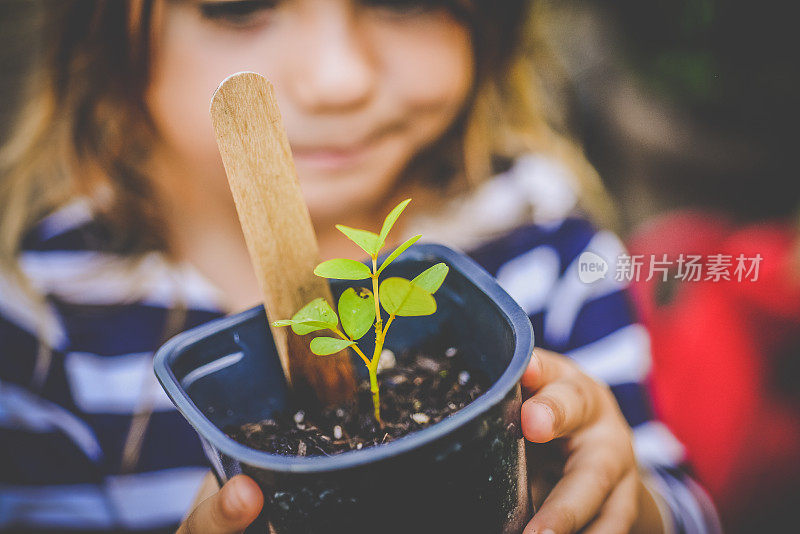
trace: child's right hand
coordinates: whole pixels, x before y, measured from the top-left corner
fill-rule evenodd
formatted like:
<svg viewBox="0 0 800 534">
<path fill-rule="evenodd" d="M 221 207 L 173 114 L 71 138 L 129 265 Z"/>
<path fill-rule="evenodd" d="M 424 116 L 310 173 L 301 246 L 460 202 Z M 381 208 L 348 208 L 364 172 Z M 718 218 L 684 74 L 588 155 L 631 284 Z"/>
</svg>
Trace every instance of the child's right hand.
<svg viewBox="0 0 800 534">
<path fill-rule="evenodd" d="M 244 475 L 237 475 L 229 480 L 220 490 L 203 501 L 197 506 L 180 526 L 175 534 L 237 534 L 243 532 L 257 517 L 263 505 L 263 495 L 255 482 L 250 478 Z"/>
</svg>

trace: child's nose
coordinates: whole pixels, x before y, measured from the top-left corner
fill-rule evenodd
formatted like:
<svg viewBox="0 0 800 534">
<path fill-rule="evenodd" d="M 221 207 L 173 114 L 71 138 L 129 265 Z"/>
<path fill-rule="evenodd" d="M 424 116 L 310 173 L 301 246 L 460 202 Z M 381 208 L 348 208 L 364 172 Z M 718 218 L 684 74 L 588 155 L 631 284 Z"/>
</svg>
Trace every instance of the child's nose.
<svg viewBox="0 0 800 534">
<path fill-rule="evenodd" d="M 376 63 L 374 51 L 370 50 L 367 37 L 362 30 L 356 17 L 343 12 L 335 16 L 329 16 L 315 24 L 306 34 L 308 38 L 299 49 L 296 60 L 293 88 L 298 104 L 310 112 L 321 113 L 328 112 L 335 113 L 359 108 L 368 102 L 373 95 L 376 84 Z"/>
</svg>

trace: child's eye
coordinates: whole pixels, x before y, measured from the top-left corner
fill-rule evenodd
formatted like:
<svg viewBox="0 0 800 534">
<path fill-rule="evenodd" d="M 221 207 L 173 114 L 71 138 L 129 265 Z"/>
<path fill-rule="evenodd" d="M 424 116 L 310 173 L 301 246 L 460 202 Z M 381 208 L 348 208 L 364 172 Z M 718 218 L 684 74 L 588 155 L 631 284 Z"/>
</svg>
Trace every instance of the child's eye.
<svg viewBox="0 0 800 534">
<path fill-rule="evenodd" d="M 201 14 L 206 19 L 222 23 L 239 28 L 245 28 L 254 26 L 265 21 L 265 17 L 269 15 L 269 12 L 277 6 L 279 0 L 234 0 L 230 1 L 207 1 L 201 2 L 199 6 Z"/>
</svg>

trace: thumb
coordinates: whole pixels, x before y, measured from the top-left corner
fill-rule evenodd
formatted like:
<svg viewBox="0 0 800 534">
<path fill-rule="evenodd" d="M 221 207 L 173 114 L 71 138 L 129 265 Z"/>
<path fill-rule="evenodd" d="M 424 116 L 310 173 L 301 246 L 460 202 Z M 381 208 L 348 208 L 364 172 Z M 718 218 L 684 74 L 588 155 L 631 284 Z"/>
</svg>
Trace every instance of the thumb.
<svg viewBox="0 0 800 534">
<path fill-rule="evenodd" d="M 218 492 L 200 503 L 180 526 L 176 534 L 236 534 L 242 532 L 258 515 L 263 504 L 263 496 L 257 484 L 249 477 L 242 475 L 237 475 L 229 480 Z"/>
</svg>

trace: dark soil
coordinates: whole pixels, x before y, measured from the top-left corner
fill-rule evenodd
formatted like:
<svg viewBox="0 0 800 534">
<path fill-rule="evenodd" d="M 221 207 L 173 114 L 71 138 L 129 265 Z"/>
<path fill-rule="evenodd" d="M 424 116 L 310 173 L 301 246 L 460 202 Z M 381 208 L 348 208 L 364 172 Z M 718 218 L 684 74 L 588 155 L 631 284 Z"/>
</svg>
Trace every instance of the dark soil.
<svg viewBox="0 0 800 534">
<path fill-rule="evenodd" d="M 308 456 L 331 455 L 390 442 L 398 438 L 436 423 L 469 404 L 489 387 L 486 377 L 468 369 L 456 349 L 450 349 L 437 358 L 423 354 L 398 356 L 395 367 L 379 371 L 382 427 L 377 424 L 373 416 L 372 398 L 367 379 L 359 383 L 356 403 L 325 409 L 317 414 L 300 411 L 275 414 L 274 418 L 225 429 L 232 438 L 252 448 L 278 454 L 294 456 Z"/>
</svg>

